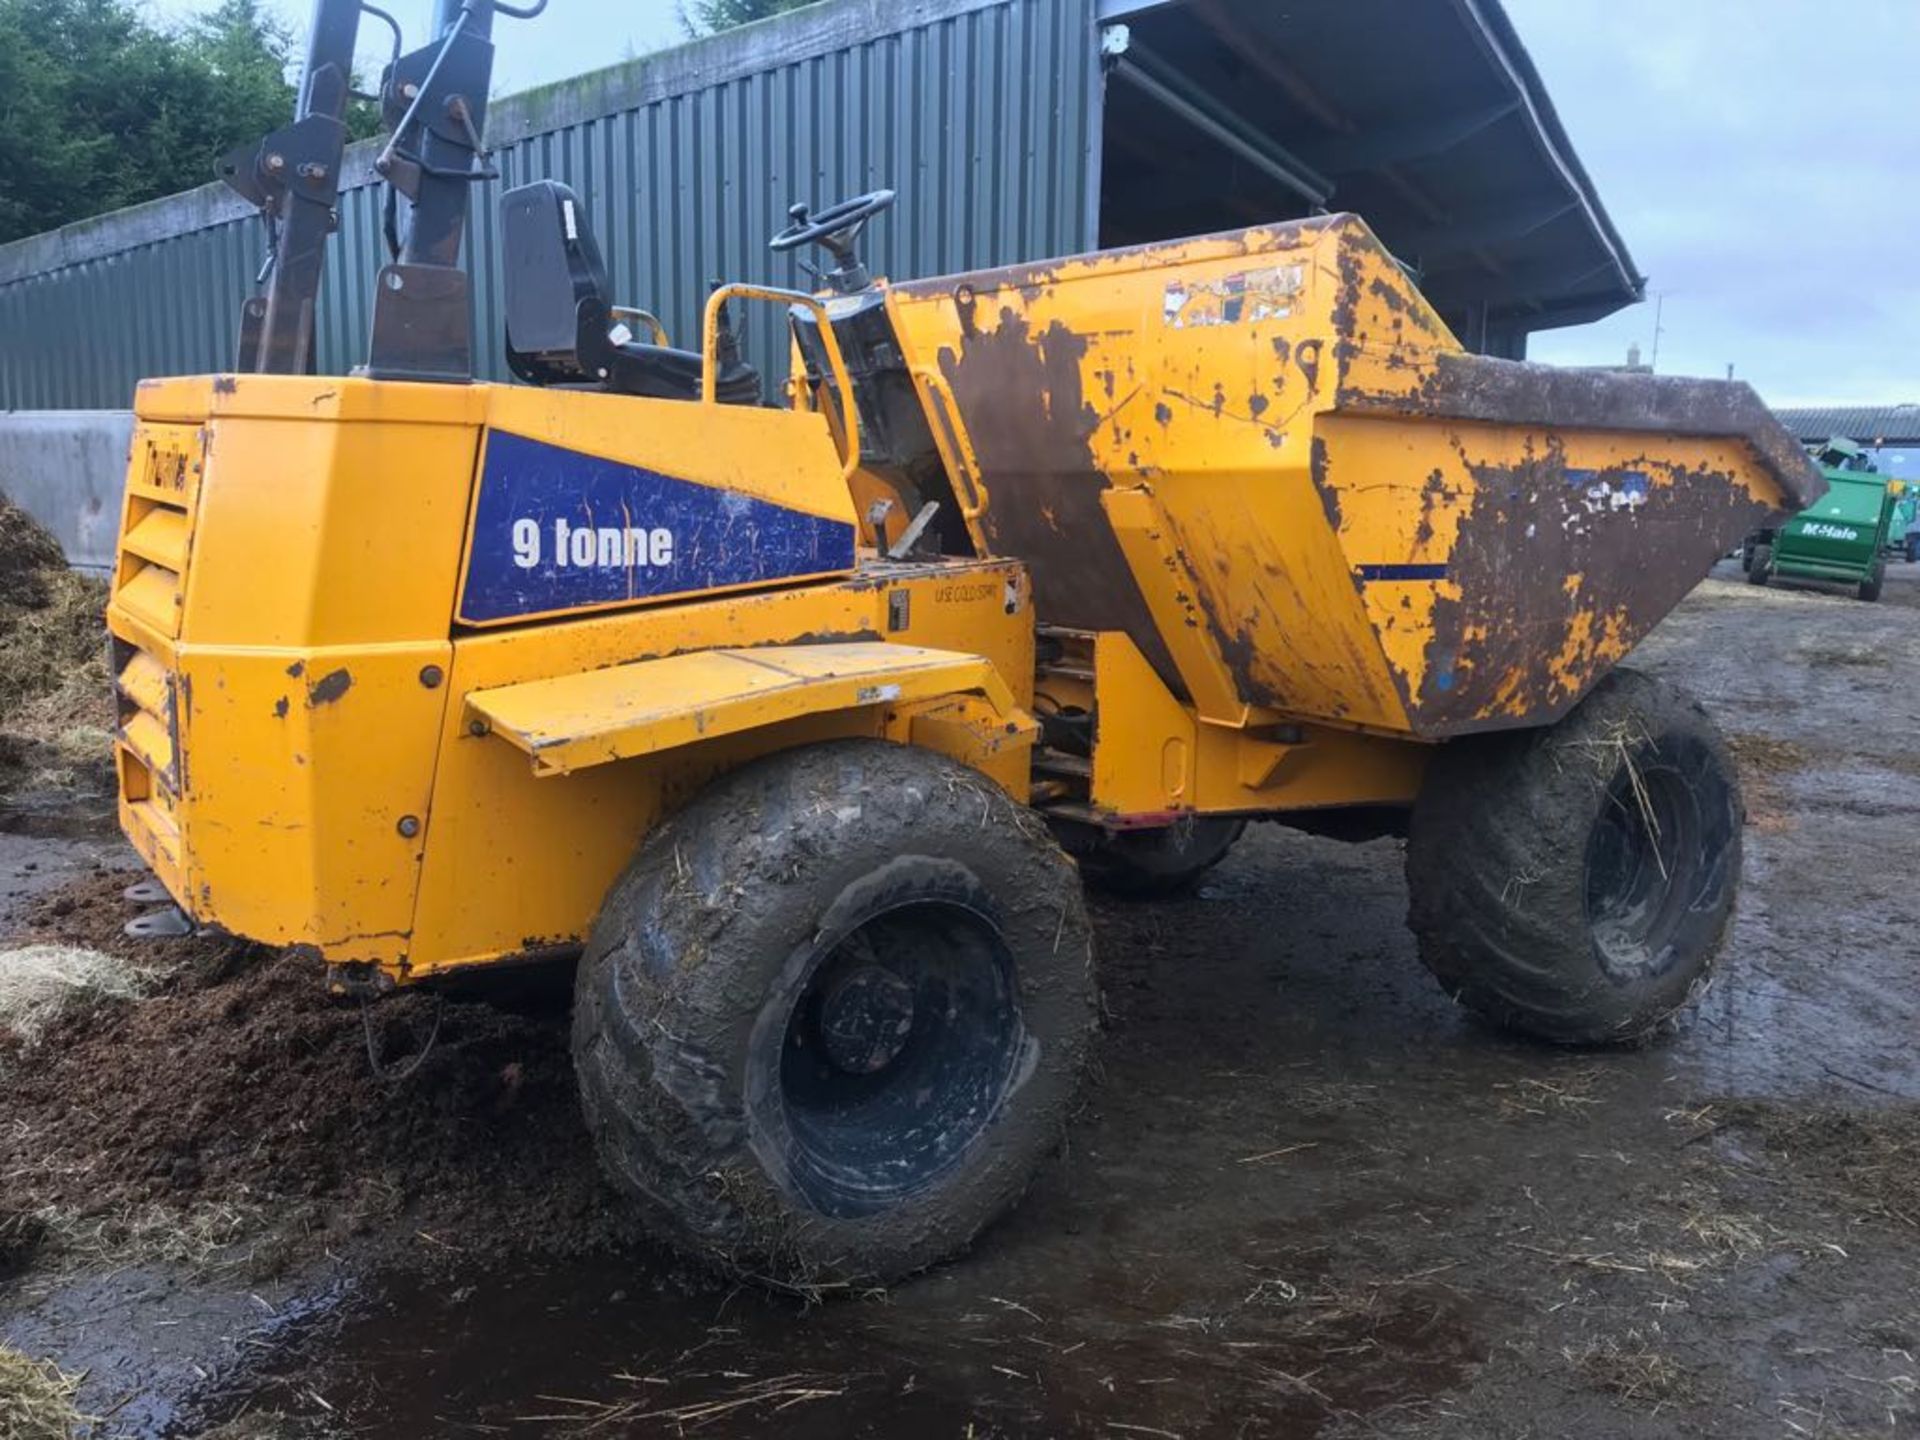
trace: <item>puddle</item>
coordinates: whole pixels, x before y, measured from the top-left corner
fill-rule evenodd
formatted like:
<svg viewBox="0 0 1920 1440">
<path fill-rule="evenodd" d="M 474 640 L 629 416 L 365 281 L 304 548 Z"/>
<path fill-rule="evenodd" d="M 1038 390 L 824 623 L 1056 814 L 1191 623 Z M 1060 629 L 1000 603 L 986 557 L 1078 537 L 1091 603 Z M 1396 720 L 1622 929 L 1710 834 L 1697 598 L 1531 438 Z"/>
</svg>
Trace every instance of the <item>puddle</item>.
<svg viewBox="0 0 1920 1440">
<path fill-rule="evenodd" d="M 642 1259 L 610 1257 L 590 1263 L 440 1279 L 398 1278 L 355 1314 L 328 1322 L 309 1344 L 269 1362 L 243 1388 L 197 1409 L 195 1420 L 216 1420 L 243 1408 L 333 1417 L 357 1436 L 398 1437 L 455 1431 L 529 1436 L 575 1425 L 621 1433 L 643 1424 L 830 1440 L 851 1436 L 1125 1433 L 1127 1425 L 1209 1434 L 1235 1417 L 1257 1414 L 1289 1435 L 1313 1436 L 1328 1419 L 1456 1386 L 1487 1349 L 1457 1297 L 1423 1290 L 1326 1314 L 1290 1337 L 1276 1333 L 1304 1297 L 1296 1281 L 1271 1279 L 1221 1314 L 1160 1313 L 1139 1304 L 1138 1285 L 1107 1266 L 1081 1278 L 1085 1294 L 1066 1306 L 1055 1282 L 1047 1313 L 1007 1297 L 975 1294 L 963 1274 L 944 1270 L 885 1299 L 847 1300 L 809 1308 L 738 1288 L 688 1294 Z M 1332 1353 L 1352 1356 L 1337 1376 L 1324 1369 Z"/>
<path fill-rule="evenodd" d="M 9 1318 L 0 1329 L 8 1344 L 29 1354 L 57 1354 L 67 1372 L 85 1374 L 87 1412 L 102 1418 L 106 1434 L 143 1437 L 192 1434 L 200 1428 L 185 1399 L 254 1369 L 260 1356 L 270 1354 L 348 1300 L 356 1283 L 333 1267 L 275 1286 L 215 1285 L 163 1267 L 133 1266 L 53 1285 L 28 1309 Z"/>
</svg>

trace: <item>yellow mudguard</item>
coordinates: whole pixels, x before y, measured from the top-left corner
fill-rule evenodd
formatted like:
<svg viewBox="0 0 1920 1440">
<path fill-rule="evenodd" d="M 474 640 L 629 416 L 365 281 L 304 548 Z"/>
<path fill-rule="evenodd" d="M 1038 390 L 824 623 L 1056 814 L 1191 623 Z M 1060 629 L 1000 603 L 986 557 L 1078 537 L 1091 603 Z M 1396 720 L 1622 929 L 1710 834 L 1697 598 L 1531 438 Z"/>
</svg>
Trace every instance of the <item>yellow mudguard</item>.
<svg viewBox="0 0 1920 1440">
<path fill-rule="evenodd" d="M 1009 719 L 1020 713 L 1011 693 L 985 657 L 958 652 L 872 641 L 705 651 L 631 663 L 473 692 L 466 699 L 468 717 L 529 756 L 537 775 L 559 775 L 612 761 L 654 754 L 692 743 L 808 716 L 872 706 L 903 707 L 958 694 L 978 694 Z"/>
</svg>

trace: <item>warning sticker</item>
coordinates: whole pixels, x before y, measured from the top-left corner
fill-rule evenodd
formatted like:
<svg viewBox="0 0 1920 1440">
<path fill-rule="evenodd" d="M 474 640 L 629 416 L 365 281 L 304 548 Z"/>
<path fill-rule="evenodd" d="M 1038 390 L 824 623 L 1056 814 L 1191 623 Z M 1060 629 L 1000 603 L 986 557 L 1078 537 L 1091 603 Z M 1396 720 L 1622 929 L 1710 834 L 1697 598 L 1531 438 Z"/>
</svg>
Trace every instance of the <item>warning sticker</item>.
<svg viewBox="0 0 1920 1440">
<path fill-rule="evenodd" d="M 1163 323 L 1170 328 L 1190 328 L 1238 324 L 1289 316 L 1294 313 L 1295 302 L 1304 285 L 1304 264 L 1291 264 L 1229 273 L 1217 279 L 1201 281 L 1169 281 L 1163 293 Z"/>
</svg>

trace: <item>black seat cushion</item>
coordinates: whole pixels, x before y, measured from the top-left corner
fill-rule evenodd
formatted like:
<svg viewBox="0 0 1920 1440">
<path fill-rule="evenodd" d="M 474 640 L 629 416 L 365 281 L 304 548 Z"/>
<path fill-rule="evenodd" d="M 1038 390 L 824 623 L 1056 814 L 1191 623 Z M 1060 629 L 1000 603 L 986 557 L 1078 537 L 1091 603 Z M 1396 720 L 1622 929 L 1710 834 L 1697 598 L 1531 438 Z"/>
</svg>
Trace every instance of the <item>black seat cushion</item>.
<svg viewBox="0 0 1920 1440">
<path fill-rule="evenodd" d="M 699 400 L 704 361 L 697 352 L 631 342 L 614 347 L 614 362 L 606 379 L 609 388 L 624 393 L 667 399 Z M 762 393 L 757 370 L 747 363 L 723 365 L 716 386 L 716 398 L 723 404 L 758 404 Z"/>
</svg>

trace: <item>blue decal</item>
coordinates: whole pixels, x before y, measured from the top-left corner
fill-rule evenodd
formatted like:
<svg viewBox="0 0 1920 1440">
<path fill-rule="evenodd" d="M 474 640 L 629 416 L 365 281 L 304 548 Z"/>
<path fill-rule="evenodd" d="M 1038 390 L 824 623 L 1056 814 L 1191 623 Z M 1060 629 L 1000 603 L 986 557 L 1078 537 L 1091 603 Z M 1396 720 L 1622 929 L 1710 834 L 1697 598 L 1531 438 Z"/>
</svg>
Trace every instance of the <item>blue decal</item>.
<svg viewBox="0 0 1920 1440">
<path fill-rule="evenodd" d="M 1600 469 L 1568 467 L 1564 472 L 1566 485 L 1585 491 L 1590 499 L 1608 501 L 1612 508 L 1635 508 L 1646 501 L 1651 488 L 1649 477 L 1642 471 L 1630 469 Z"/>
<path fill-rule="evenodd" d="M 1446 578 L 1448 568 L 1446 564 L 1407 563 L 1397 564 L 1358 564 L 1355 569 L 1362 582 L 1381 581 L 1406 581 L 1439 580 Z"/>
<path fill-rule="evenodd" d="M 474 623 L 848 570 L 855 563 L 852 525 L 498 430 L 489 433 L 459 618 Z"/>
</svg>

